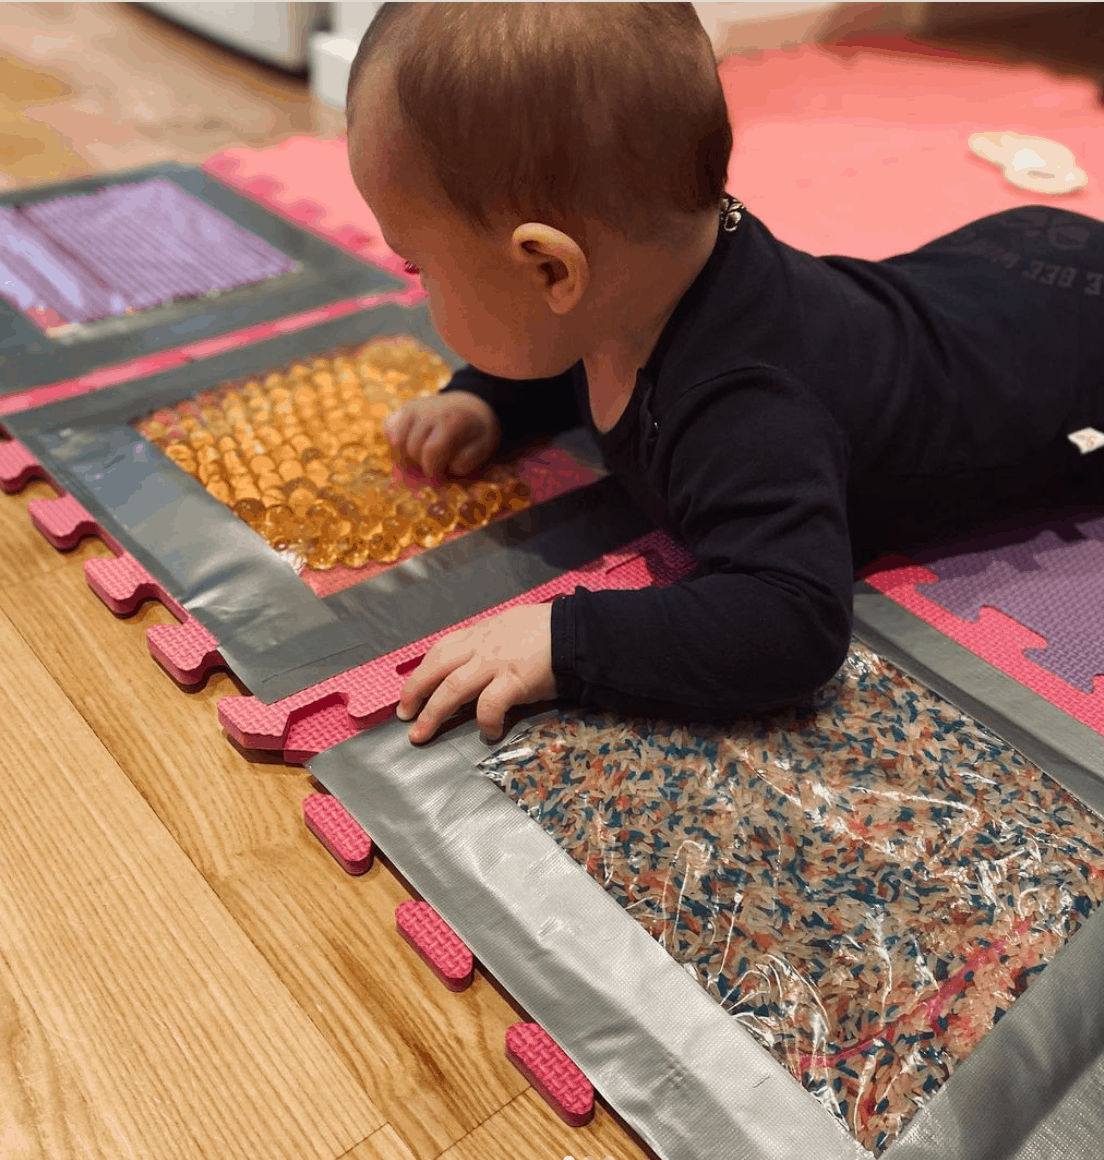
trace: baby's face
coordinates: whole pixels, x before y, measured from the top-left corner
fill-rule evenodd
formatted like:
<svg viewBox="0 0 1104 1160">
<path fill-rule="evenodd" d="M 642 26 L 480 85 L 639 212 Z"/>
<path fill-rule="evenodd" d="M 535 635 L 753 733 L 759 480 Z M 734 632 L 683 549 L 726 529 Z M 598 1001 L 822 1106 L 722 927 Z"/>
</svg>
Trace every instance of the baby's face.
<svg viewBox="0 0 1104 1160">
<path fill-rule="evenodd" d="M 489 374 L 512 378 L 537 378 L 562 373 L 582 357 L 581 335 L 577 333 L 579 311 L 566 318 L 552 312 L 541 295 L 538 269 L 530 262 L 520 261 L 513 251 L 509 226 L 489 240 L 475 233 L 435 189 L 435 183 L 425 175 L 416 152 L 409 147 L 386 87 L 388 79 L 385 66 L 371 66 L 360 81 L 349 127 L 350 165 L 355 182 L 379 223 L 383 239 L 396 254 L 419 271 L 434 326 L 447 344 L 461 358 Z"/>
</svg>

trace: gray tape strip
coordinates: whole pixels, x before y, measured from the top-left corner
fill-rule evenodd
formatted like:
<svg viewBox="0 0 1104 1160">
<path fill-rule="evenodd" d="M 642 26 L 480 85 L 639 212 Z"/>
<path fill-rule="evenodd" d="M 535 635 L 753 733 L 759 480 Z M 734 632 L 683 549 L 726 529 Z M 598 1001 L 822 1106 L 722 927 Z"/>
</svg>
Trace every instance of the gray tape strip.
<svg viewBox="0 0 1104 1160">
<path fill-rule="evenodd" d="M 653 529 L 617 481 L 610 476 L 439 547 L 330 597 L 321 600 L 268 545 L 130 426 L 130 421 L 217 384 L 381 334 L 410 334 L 442 353 L 451 366 L 457 362 L 433 331 L 426 311 L 387 306 L 104 391 L 90 393 L 10 417 L 4 421 L 57 481 L 218 640 L 223 658 L 254 695 L 268 704 L 451 626 L 588 562 Z M 586 433 L 578 431 L 556 442 L 587 454 Z"/>
<path fill-rule="evenodd" d="M 536 1018 L 583 1070 L 613 1109 L 626 1118 L 658 1153 L 669 1160 L 853 1160 L 868 1155 L 735 1020 L 728 1018 L 701 987 L 549 837 L 473 766 L 487 751 L 473 722 L 457 727 L 420 750 L 409 745 L 404 724 L 393 721 L 336 747 L 309 763 L 313 774 L 345 803 L 400 871 L 459 934 L 511 995 Z"/>
<path fill-rule="evenodd" d="M 844 1160 L 870 1156 L 736 1021 L 726 1014 L 599 885 L 474 766 L 490 752 L 470 719 L 417 750 L 406 741 L 406 724 L 393 720 L 310 761 L 313 775 L 342 801 L 407 879 L 464 939 L 480 962 L 574 1059 L 608 1103 L 666 1160 Z M 1104 958 L 1104 910 L 1085 925 L 883 1155 L 888 1160 L 1095 1160 L 1104 1130 L 1104 994 L 1099 986 L 1099 964 Z M 526 726 L 550 715 L 531 715 Z"/>
</svg>

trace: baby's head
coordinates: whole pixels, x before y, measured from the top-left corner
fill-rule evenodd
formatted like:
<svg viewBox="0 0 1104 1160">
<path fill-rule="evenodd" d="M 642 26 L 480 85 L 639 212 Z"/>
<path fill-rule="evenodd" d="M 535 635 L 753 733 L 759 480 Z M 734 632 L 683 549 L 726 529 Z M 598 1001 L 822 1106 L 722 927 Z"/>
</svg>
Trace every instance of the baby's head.
<svg viewBox="0 0 1104 1160">
<path fill-rule="evenodd" d="M 348 102 L 350 158 L 354 179 L 380 224 L 386 243 L 421 272 L 435 326 L 457 354 L 489 373 L 518 378 L 559 374 L 588 353 L 601 328 L 616 322 L 649 278 L 660 286 L 667 262 L 675 278 L 690 242 L 715 229 L 733 137 L 710 43 L 690 3 L 384 4 L 362 42 L 350 75 Z"/>
</svg>

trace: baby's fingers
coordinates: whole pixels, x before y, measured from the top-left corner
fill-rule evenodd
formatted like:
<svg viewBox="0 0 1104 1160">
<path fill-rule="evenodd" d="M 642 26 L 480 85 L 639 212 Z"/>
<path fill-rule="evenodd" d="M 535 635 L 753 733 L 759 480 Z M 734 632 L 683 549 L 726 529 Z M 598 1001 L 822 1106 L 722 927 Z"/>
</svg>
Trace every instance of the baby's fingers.
<svg viewBox="0 0 1104 1160">
<path fill-rule="evenodd" d="M 462 445 L 453 456 L 448 466 L 449 473 L 456 476 L 465 476 L 481 464 L 488 454 L 481 446 L 482 440 L 473 440 Z"/>
<path fill-rule="evenodd" d="M 431 429 L 421 447 L 420 454 L 420 464 L 425 475 L 431 478 L 437 478 L 447 462 L 452 456 L 456 441 L 456 435 L 449 425 L 439 421 Z"/>
<path fill-rule="evenodd" d="M 408 677 L 401 689 L 397 713 L 400 719 L 408 720 L 417 714 L 423 703 L 448 675 L 471 659 L 473 651 L 466 643 L 467 632 L 461 629 L 442 638 L 434 644 L 418 666 Z"/>
<path fill-rule="evenodd" d="M 425 452 L 426 445 L 437 430 L 438 420 L 431 415 L 422 413 L 416 416 L 407 434 L 404 448 L 407 458 L 424 471 Z"/>
<path fill-rule="evenodd" d="M 434 736 L 444 722 L 460 709 L 480 695 L 483 688 L 493 678 L 476 664 L 466 664 L 449 673 L 437 686 L 422 709 L 408 733 L 410 740 L 415 744 L 426 742 Z"/>
<path fill-rule="evenodd" d="M 516 704 L 520 703 L 519 690 L 516 684 L 500 676 L 493 680 L 483 690 L 478 699 L 476 717 L 481 733 L 487 741 L 497 741 L 501 739 L 504 730 L 506 713 Z"/>
<path fill-rule="evenodd" d="M 386 417 L 382 426 L 385 435 L 391 444 L 397 448 L 401 448 L 405 443 L 414 420 L 414 415 L 410 407 L 401 407 Z"/>
</svg>

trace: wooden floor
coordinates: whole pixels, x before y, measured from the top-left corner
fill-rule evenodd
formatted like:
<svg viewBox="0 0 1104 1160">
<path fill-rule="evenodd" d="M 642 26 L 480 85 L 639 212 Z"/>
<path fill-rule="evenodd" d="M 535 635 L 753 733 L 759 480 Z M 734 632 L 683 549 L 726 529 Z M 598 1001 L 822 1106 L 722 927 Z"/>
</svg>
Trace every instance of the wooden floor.
<svg viewBox="0 0 1104 1160">
<path fill-rule="evenodd" d="M 216 720 L 216 700 L 240 690 L 224 675 L 190 696 L 180 691 L 149 658 L 144 629 L 172 618 L 154 603 L 124 621 L 112 616 L 84 582 L 81 564 L 109 550 L 95 539 L 59 555 L 33 530 L 24 510 L 29 499 L 54 493 L 39 482 L 0 502 L 0 1153 L 3 1160 L 337 1160 L 432 1160 L 561 1160 L 566 1156 L 639 1160 L 648 1154 L 602 1109 L 588 1129 L 570 1130 L 551 1113 L 504 1057 L 503 1035 L 518 1015 L 484 977 L 456 996 L 434 980 L 394 930 L 394 908 L 407 894 L 383 865 L 356 880 L 345 875 L 301 824 L 300 802 L 312 790 L 305 770 L 249 762 L 230 746 Z M 344 116 L 312 104 L 304 83 L 243 61 L 128 5 L 2 4 L 0 19 L 0 186 L 12 187 L 171 159 L 194 163 L 230 145 L 264 145 L 297 133 L 336 134 Z"/>
</svg>

